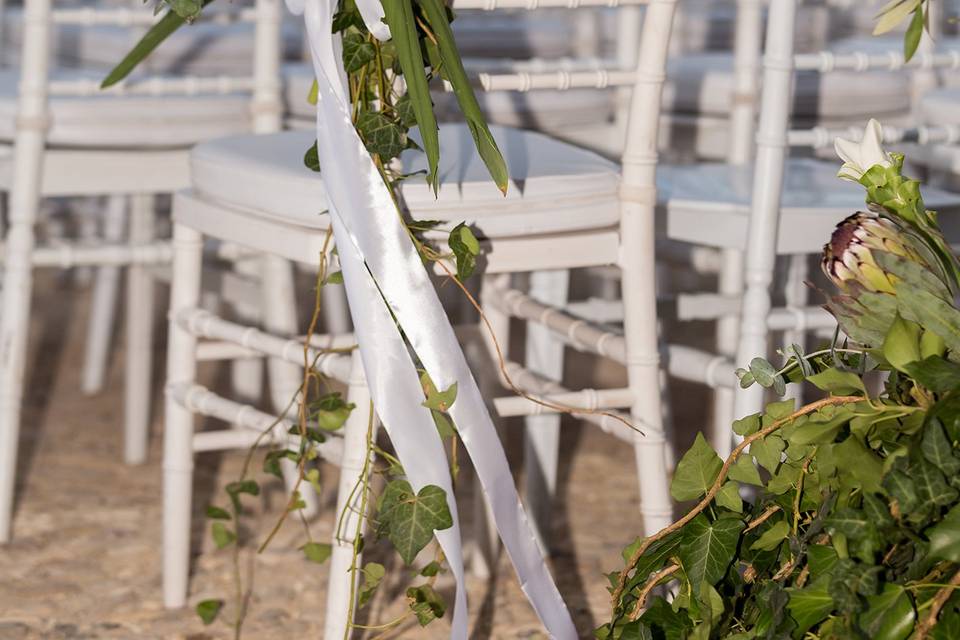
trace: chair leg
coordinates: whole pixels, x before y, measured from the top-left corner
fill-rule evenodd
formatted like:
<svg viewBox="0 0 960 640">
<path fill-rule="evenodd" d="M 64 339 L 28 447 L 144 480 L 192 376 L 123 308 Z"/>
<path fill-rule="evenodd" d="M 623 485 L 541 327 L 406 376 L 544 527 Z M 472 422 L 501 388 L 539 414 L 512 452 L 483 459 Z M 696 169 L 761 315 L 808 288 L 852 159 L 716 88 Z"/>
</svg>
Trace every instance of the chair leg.
<svg viewBox="0 0 960 640">
<path fill-rule="evenodd" d="M 100 266 L 96 270 L 89 322 L 87 329 L 87 337 L 81 386 L 81 391 L 88 396 L 97 393 L 103 389 L 114 326 L 120 277 L 120 268 L 116 266 Z M 124 231 L 127 203 L 126 198 L 122 196 L 112 196 L 108 200 L 104 218 L 103 239 L 108 242 L 115 243 L 122 239 Z"/>
<path fill-rule="evenodd" d="M 328 284 L 321 289 L 324 325 L 326 333 L 335 334 L 346 334 L 352 330 L 352 323 L 350 319 L 345 290 L 343 286 Z"/>
<path fill-rule="evenodd" d="M 146 266 L 133 264 L 128 267 L 126 317 L 127 341 L 125 353 L 125 434 L 124 459 L 127 464 L 141 464 L 146 461 L 148 448 L 149 432 L 154 300 L 154 282 Z M 155 197 L 147 194 L 138 194 L 130 197 L 129 245 L 149 244 L 155 236 Z"/>
<path fill-rule="evenodd" d="M 231 372 L 231 385 L 234 392 L 239 399 L 246 403 L 256 404 L 262 398 L 264 379 L 264 363 L 262 358 L 232 360 L 230 364 Z M 260 310 L 262 299 L 259 304 L 247 303 L 233 304 L 233 311 L 237 319 L 248 326 L 260 326 L 262 321 L 262 314 Z M 233 269 L 238 273 L 259 281 L 262 263 L 260 258 L 238 260 L 233 265 Z"/>
<path fill-rule="evenodd" d="M 773 276 L 774 252 L 769 250 L 769 255 L 763 256 L 764 260 L 758 256 L 754 257 L 756 264 L 752 265 L 748 264 L 745 276 L 746 287 L 741 308 L 740 334 L 736 360 L 737 364 L 748 363 L 753 357 L 766 356 L 768 348 L 768 328 L 767 319 L 772 305 L 769 290 Z M 763 411 L 766 390 L 757 383 L 746 389 L 737 389 L 735 393 L 734 416 L 739 418 Z"/>
<path fill-rule="evenodd" d="M 713 423 L 711 445 L 724 460 L 729 455 L 733 447 L 734 436 L 731 426 L 734 419 L 734 390 L 729 388 L 715 388 L 713 400 Z M 743 291 L 743 254 L 740 250 L 726 249 L 722 251 L 722 259 L 718 290 L 719 294 L 739 296 Z M 735 356 L 738 342 L 739 316 L 728 316 L 718 319 L 716 330 L 716 345 L 718 354 L 731 357 Z"/>
<path fill-rule="evenodd" d="M 173 398 L 168 390 L 165 406 L 164 456 L 163 463 L 163 582 L 164 605 L 170 609 L 185 606 L 187 596 L 190 547 L 193 458 L 192 438 L 194 430 L 192 413 Z M 196 230 L 175 223 L 173 239 L 174 252 L 172 285 L 170 304 L 167 367 L 167 386 L 193 384 L 196 374 L 196 337 L 181 327 L 175 319 L 182 310 L 196 307 L 199 301 L 202 260 L 202 237 Z"/>
<path fill-rule="evenodd" d="M 354 351 L 351 376 L 348 392 L 348 401 L 356 405 L 344 426 L 344 443 L 332 540 L 332 552 L 329 564 L 329 581 L 323 638 L 330 640 L 339 640 L 348 637 L 348 621 L 352 620 L 355 604 L 350 602 L 351 586 L 356 583 L 350 571 L 353 561 L 353 549 L 358 529 L 366 518 L 361 492 L 355 489 L 361 481 L 367 456 L 367 436 L 372 424 L 373 431 L 371 435 L 375 440 L 377 424 L 375 416 L 371 414 L 370 394 L 365 381 L 359 351 Z M 359 556 L 356 560 L 357 567 L 363 566 Z"/>
<path fill-rule="evenodd" d="M 12 210 L 10 224 L 6 237 L 6 252 L 2 274 L 2 296 L 0 306 L 0 544 L 10 541 L 11 531 L 21 411 L 32 287 L 32 253 L 35 242 L 33 213 L 37 204 L 35 199 L 24 208 L 28 211 L 17 216 L 19 207 Z"/>
<path fill-rule="evenodd" d="M 479 579 L 488 579 L 495 573 L 499 551 L 500 539 L 491 512 L 476 480 L 473 491 L 473 513 L 474 521 L 472 534 L 473 550 L 470 560 L 470 572 Z M 510 318 L 495 307 L 485 302 L 483 292 L 481 292 L 482 309 L 492 330 L 492 336 L 482 324 L 480 330 L 493 371 L 483 378 L 484 389 L 491 389 L 493 393 L 500 390 L 499 384 L 494 384 L 495 379 L 501 384 L 505 383 L 496 358 L 496 349 L 494 342 L 499 346 L 505 358 L 509 358 L 510 328 Z M 483 287 L 503 286 L 510 283 L 509 273 L 484 277 Z"/>
<path fill-rule="evenodd" d="M 279 257 L 267 255 L 262 258 L 263 323 L 266 330 L 276 335 L 292 337 L 298 335 L 294 277 L 291 263 Z M 270 382 L 270 390 L 273 407 L 278 413 L 284 411 L 301 388 L 303 372 L 300 366 L 278 359 L 268 359 L 267 366 Z M 306 505 L 302 515 L 309 518 L 319 511 L 319 498 L 308 484 L 300 483 L 301 496 Z M 281 467 L 288 490 L 292 490 L 297 483 L 299 472 L 298 464 L 290 460 L 282 459 Z"/>
<path fill-rule="evenodd" d="M 547 414 L 525 418 L 524 445 L 524 497 L 534 532 L 543 553 L 547 555 L 550 545 L 550 534 L 553 502 L 556 492 L 560 438 L 560 414 Z M 531 370 L 553 380 L 560 381 L 563 375 L 564 353 L 564 343 L 555 336 L 545 326 L 535 323 L 527 323 L 526 366 Z M 568 298 L 569 271 L 564 270 L 534 272 L 530 276 L 530 296 L 544 303 L 555 306 L 564 306 Z"/>
<path fill-rule="evenodd" d="M 809 268 L 809 256 L 802 254 L 789 256 L 787 276 L 785 286 L 785 300 L 787 309 L 801 309 L 807 306 L 809 299 L 809 290 L 805 282 L 808 276 Z M 804 327 L 798 326 L 784 332 L 783 339 L 784 347 L 795 343 L 805 350 L 807 333 Z M 785 398 L 791 398 L 796 400 L 798 406 L 803 404 L 803 384 L 794 384 L 788 386 Z"/>
<path fill-rule="evenodd" d="M 624 326 L 627 354 L 626 361 L 629 387 L 635 399 L 631 414 L 642 433 L 635 434 L 634 443 L 640 494 L 640 507 L 644 534 L 649 535 L 672 523 L 673 512 L 666 466 L 668 443 L 663 425 L 658 325 L 656 310 L 656 293 L 654 224 L 644 219 L 653 212 L 649 210 L 627 211 L 624 217 L 622 234 L 633 239 L 629 250 L 621 256 L 623 273 Z"/>
</svg>

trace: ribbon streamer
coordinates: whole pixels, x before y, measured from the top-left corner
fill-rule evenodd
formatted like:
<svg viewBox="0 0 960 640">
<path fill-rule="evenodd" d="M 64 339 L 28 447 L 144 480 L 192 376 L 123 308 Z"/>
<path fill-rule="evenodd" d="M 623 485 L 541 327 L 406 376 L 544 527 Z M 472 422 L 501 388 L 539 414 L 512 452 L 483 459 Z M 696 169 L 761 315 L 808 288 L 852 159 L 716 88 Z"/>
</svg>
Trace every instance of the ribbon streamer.
<svg viewBox="0 0 960 640">
<path fill-rule="evenodd" d="M 304 15 L 318 86 L 317 146 L 333 229 L 358 343 L 373 401 L 415 491 L 430 483 L 445 490 L 454 526 L 436 534 L 457 584 L 450 637 L 466 640 L 468 618 L 458 515 L 444 447 L 428 409 L 422 406 L 422 390 L 407 347 L 397 327 L 398 323 L 438 389 L 458 384 L 458 397 L 449 411 L 474 468 L 506 550 L 515 567 L 522 589 L 551 637 L 565 640 L 577 638 L 573 623 L 541 555 L 519 499 L 499 437 L 434 288 L 397 211 L 389 191 L 353 125 L 339 38 L 330 32 L 337 0 L 286 0 L 290 11 Z M 371 33 L 381 40 L 389 37 L 379 0 L 357 0 L 357 5 Z"/>
</svg>

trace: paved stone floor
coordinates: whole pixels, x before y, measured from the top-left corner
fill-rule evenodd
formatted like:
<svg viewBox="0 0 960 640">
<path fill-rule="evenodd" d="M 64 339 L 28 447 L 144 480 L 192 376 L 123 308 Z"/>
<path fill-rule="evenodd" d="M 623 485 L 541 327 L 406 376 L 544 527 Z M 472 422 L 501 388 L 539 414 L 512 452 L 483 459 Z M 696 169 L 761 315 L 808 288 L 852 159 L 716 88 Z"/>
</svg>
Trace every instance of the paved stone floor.
<svg viewBox="0 0 960 640">
<path fill-rule="evenodd" d="M 223 485 L 236 478 L 244 452 L 200 456 L 195 487 L 195 558 L 190 588 L 190 605 L 207 598 L 225 598 L 229 601 L 219 620 L 205 627 L 192 610 L 166 611 L 160 599 L 160 480 L 161 418 L 159 384 L 156 392 L 150 458 L 144 466 L 130 467 L 121 463 L 122 330 L 105 392 L 93 397 L 82 396 L 78 385 L 89 291 L 65 276 L 43 275 L 37 286 L 26 402 L 21 439 L 14 542 L 0 549 L 0 640 L 27 638 L 179 638 L 195 640 L 232 637 L 230 595 L 233 591 L 232 553 L 215 549 L 201 511 L 207 503 L 224 501 Z M 620 566 L 620 551 L 638 532 L 635 473 L 631 448 L 597 430 L 569 421 L 565 425 L 560 495 L 553 523 L 553 570 L 584 638 L 609 610 L 604 573 Z M 302 529 L 290 522 L 267 551 L 252 560 L 255 577 L 243 638 L 320 638 L 324 614 L 326 567 L 306 562 L 296 548 L 304 542 Z M 493 580 L 470 579 L 471 638 L 544 638 L 508 564 L 503 558 Z M 368 557 L 386 563 L 390 577 L 360 618 L 371 626 L 390 620 L 403 611 L 408 573 L 380 545 L 370 545 Z M 283 507 L 282 487 L 266 481 L 264 494 L 248 523 L 251 533 L 261 537 Z M 322 470 L 326 480 L 325 509 L 311 525 L 315 538 L 330 536 L 336 475 L 333 469 Z M 407 624 L 387 635 L 367 632 L 364 637 L 446 638 L 447 624 L 442 619 L 424 630 Z M 704 401 L 677 403 L 684 424 L 701 424 Z M 602 384 L 622 382 L 622 371 L 601 369 Z M 515 424 L 506 436 L 511 454 L 521 449 Z M 575 363 L 577 371 L 592 371 L 592 361 Z M 167 297 L 158 297 L 158 321 Z M 156 340 L 159 361 L 163 336 L 161 331 Z"/>
</svg>

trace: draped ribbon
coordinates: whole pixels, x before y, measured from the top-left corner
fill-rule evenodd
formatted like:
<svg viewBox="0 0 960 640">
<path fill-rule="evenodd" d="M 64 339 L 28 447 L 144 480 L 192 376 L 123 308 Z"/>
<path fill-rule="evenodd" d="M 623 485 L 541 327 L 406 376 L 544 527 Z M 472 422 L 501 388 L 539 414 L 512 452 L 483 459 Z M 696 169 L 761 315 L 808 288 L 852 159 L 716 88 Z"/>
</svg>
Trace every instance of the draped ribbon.
<svg viewBox="0 0 960 640">
<path fill-rule="evenodd" d="M 290 11 L 304 15 L 318 87 L 317 147 L 328 201 L 328 207 L 354 326 L 373 402 L 415 491 L 430 483 L 444 489 L 453 519 L 453 527 L 435 533 L 456 581 L 451 638 L 466 639 L 468 618 L 458 514 L 444 447 L 428 409 L 422 406 L 423 392 L 407 346 L 397 328 L 398 323 L 434 383 L 442 390 L 458 384 L 458 396 L 449 411 L 474 468 L 506 551 L 515 567 L 523 591 L 550 635 L 563 640 L 577 638 L 573 623 L 541 555 L 520 502 L 505 455 L 489 413 L 431 281 L 399 215 L 389 191 L 352 124 L 350 104 L 338 37 L 330 32 L 337 0 L 286 0 Z M 357 0 L 357 5 L 371 33 L 379 39 L 390 38 L 379 0 Z"/>
</svg>

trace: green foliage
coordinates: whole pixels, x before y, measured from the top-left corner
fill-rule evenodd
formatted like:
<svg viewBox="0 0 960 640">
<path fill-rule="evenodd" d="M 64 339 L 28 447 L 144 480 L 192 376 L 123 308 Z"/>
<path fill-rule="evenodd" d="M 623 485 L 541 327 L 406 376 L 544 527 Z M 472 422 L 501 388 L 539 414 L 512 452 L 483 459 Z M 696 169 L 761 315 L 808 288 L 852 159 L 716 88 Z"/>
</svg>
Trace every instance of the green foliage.
<svg viewBox="0 0 960 640">
<path fill-rule="evenodd" d="M 196 606 L 195 611 L 205 625 L 208 625 L 213 623 L 217 617 L 223 605 L 221 600 L 210 599 L 199 602 Z"/>
<path fill-rule="evenodd" d="M 734 432 L 750 439 L 749 447 L 733 455 L 724 472 L 721 460 L 701 434 L 677 464 L 670 494 L 680 502 L 697 501 L 686 518 L 651 537 L 634 541 L 624 551 L 625 569 L 611 575 L 613 611 L 608 622 L 595 631 L 598 639 L 649 638 L 753 640 L 763 638 L 822 639 L 863 638 L 890 640 L 960 637 L 960 595 L 952 594 L 960 576 L 960 314 L 953 299 L 955 258 L 943 242 L 934 214 L 925 210 L 914 182 L 900 176 L 901 157 L 889 167 L 876 166 L 864 173 L 869 205 L 893 223 L 863 230 L 886 240 L 859 258 L 887 275 L 866 274 L 889 289 L 870 291 L 847 273 L 841 283 L 846 297 L 837 313 L 843 323 L 857 304 L 863 306 L 853 325 L 863 339 L 806 354 L 794 344 L 780 352 L 785 359 L 779 367 L 760 357 L 738 372 L 742 386 L 758 384 L 780 393 L 785 383 L 809 383 L 827 397 L 799 408 L 791 401 L 770 403 L 761 414 L 744 417 L 733 425 Z M 863 377 L 876 370 L 889 374 L 880 394 L 869 395 Z M 669 601 L 651 591 L 656 583 L 673 583 Z M 746 502 L 740 494 L 744 484 L 756 489 Z M 942 612 L 933 606 L 937 593 L 944 604 Z M 871 224 L 859 218 L 845 225 Z"/>
<path fill-rule="evenodd" d="M 301 549 L 304 553 L 305 557 L 312 562 L 320 564 L 325 563 L 332 553 L 332 545 L 328 543 L 307 542 Z"/>
<path fill-rule="evenodd" d="M 416 493 L 406 480 L 396 479 L 389 482 L 380 498 L 377 509 L 377 534 L 388 538 L 406 564 L 412 564 L 419 552 L 431 542 L 435 530 L 444 530 L 454 525 L 447 501 L 446 493 L 442 488 L 429 484 Z"/>
<path fill-rule="evenodd" d="M 446 606 L 440 595 L 429 585 L 428 584 L 408 588 L 406 592 L 409 607 L 413 612 L 421 626 L 425 626 L 434 620 L 443 617 L 445 613 Z"/>
</svg>

